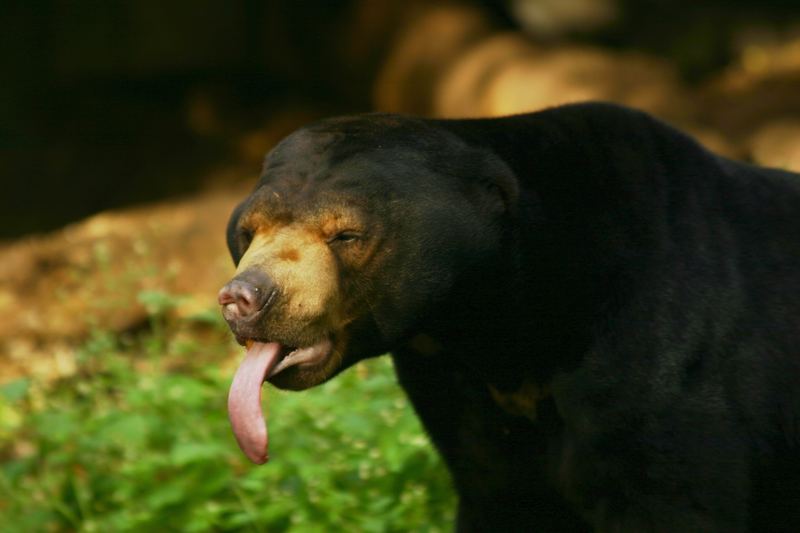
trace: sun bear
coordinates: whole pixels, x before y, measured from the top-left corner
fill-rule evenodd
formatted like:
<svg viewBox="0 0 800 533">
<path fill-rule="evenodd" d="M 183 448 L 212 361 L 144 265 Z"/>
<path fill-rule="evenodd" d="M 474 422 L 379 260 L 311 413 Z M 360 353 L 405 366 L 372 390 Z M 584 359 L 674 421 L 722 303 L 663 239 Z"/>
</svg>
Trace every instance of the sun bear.
<svg viewBox="0 0 800 533">
<path fill-rule="evenodd" d="M 266 462 L 267 431 L 258 404 L 263 381 L 285 389 L 304 389 L 322 383 L 359 360 L 391 352 L 399 381 L 450 471 L 459 497 L 457 531 L 688 532 L 800 531 L 800 175 L 738 163 L 710 153 L 691 138 L 644 113 L 608 104 L 589 103 L 564 106 L 529 114 L 489 119 L 438 120 L 374 114 L 325 120 L 293 133 L 268 154 L 257 188 L 235 209 L 226 234 L 237 274 L 218 294 L 223 313 L 238 341 L 249 348 L 229 393 L 229 416 L 241 448 L 254 462 Z"/>
</svg>

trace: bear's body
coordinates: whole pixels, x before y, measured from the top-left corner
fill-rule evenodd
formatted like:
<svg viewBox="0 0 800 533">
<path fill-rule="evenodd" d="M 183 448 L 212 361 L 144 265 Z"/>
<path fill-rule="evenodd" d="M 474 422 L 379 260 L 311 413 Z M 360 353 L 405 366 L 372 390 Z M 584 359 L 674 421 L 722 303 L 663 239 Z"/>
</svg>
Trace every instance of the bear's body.
<svg viewBox="0 0 800 533">
<path fill-rule="evenodd" d="M 300 320 L 296 331 L 280 329 L 295 307 L 290 294 L 254 318 L 226 315 L 237 336 L 301 347 L 325 336 L 335 346 L 325 367 L 290 366 L 268 380 L 282 387 L 303 388 L 321 382 L 359 359 L 391 350 L 399 380 L 452 473 L 460 499 L 459 531 L 737 532 L 800 531 L 800 175 L 745 165 L 715 156 L 684 135 L 640 112 L 603 104 L 582 104 L 500 119 L 443 121 L 376 115 L 322 122 L 291 136 L 268 156 L 260 186 L 232 217 L 228 240 L 237 263 L 255 234 L 268 235 L 276 225 L 322 227 L 321 213 L 343 222 L 323 238 L 337 287 L 321 319 Z M 254 267 L 273 277 L 275 259 L 248 262 L 237 278 L 250 280 Z"/>
</svg>

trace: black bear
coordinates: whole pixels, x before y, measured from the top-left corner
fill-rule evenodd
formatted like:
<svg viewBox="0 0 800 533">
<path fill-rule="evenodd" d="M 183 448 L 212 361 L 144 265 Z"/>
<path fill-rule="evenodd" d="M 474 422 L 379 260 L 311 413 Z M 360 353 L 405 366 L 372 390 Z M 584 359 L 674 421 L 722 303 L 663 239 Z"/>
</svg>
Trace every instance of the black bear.
<svg viewBox="0 0 800 533">
<path fill-rule="evenodd" d="M 258 186 L 232 215 L 226 236 L 238 273 L 218 294 L 224 315 L 239 342 L 249 347 L 229 394 L 230 419 L 243 450 L 256 462 L 266 462 L 267 435 L 258 400 L 264 380 L 280 388 L 303 389 L 321 383 L 361 359 L 391 351 L 399 381 L 451 472 L 459 498 L 458 531 L 689 532 L 800 531 L 800 175 L 743 164 L 714 155 L 687 136 L 641 112 L 606 104 L 579 104 L 498 119 L 434 120 L 375 114 L 322 121 L 293 133 L 267 156 Z"/>
</svg>

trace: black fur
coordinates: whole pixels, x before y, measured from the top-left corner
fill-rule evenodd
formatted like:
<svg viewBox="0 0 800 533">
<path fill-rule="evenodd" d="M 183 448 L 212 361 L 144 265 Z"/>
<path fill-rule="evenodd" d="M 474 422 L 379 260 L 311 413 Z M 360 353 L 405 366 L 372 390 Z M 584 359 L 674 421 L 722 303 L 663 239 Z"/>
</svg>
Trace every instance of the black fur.
<svg viewBox="0 0 800 533">
<path fill-rule="evenodd" d="M 582 104 L 500 119 L 444 121 L 376 115 L 328 121 L 293 135 L 270 155 L 250 208 L 269 190 L 306 207 L 332 195 L 358 200 L 392 254 L 359 284 L 371 308 L 353 324 L 354 345 L 344 364 L 391 350 L 400 381 L 452 473 L 460 498 L 459 531 L 682 532 L 800 531 L 800 175 L 738 163 L 713 155 L 687 136 L 642 113 L 605 104 Z M 530 384 L 545 392 L 532 418 L 501 409 L 489 389 L 508 394 Z M 424 333 L 436 349 L 418 350 L 414 342 Z"/>
</svg>

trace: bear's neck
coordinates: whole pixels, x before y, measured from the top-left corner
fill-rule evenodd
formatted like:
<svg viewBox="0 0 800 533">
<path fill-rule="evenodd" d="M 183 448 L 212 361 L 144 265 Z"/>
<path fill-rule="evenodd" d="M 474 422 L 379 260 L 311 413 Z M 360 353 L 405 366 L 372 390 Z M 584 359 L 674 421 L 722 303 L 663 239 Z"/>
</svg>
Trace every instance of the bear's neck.
<svg viewBox="0 0 800 533">
<path fill-rule="evenodd" d="M 604 294 L 600 289 L 608 286 L 611 276 L 592 263 L 582 260 L 560 240 L 557 234 L 521 223 L 510 232 L 500 252 L 489 261 L 470 270 L 458 281 L 450 297 L 432 313 L 433 318 L 425 321 L 425 331 L 432 339 L 449 339 L 442 352 L 463 367 L 500 390 L 515 390 L 525 383 L 547 384 L 555 372 L 572 368 L 579 362 L 591 343 L 593 324 L 604 305 Z M 608 281 L 597 283 L 601 278 Z"/>
<path fill-rule="evenodd" d="M 508 164 L 520 182 L 521 196 L 517 214 L 509 224 L 507 239 L 498 255 L 459 282 L 459 289 L 438 314 L 442 338 L 457 339 L 459 330 L 472 333 L 463 337 L 492 339 L 491 343 L 452 346 L 449 350 L 471 370 L 502 389 L 511 390 L 522 381 L 544 384 L 556 372 L 577 366 L 603 328 L 604 320 L 625 304 L 636 279 L 665 244 L 663 204 L 676 200 L 674 191 L 692 191 L 696 183 L 676 183 L 682 174 L 672 168 L 690 163 L 701 175 L 704 165 L 717 165 L 717 160 L 684 135 L 635 111 L 621 112 L 600 106 L 590 112 L 578 110 L 577 114 L 545 112 L 503 119 L 440 122 L 468 143 L 490 149 Z M 664 145 L 674 149 L 669 158 L 662 155 Z M 485 332 L 480 337 L 471 332 Z"/>
</svg>

